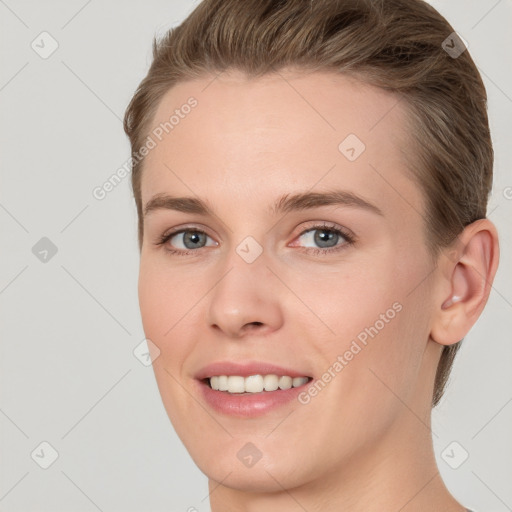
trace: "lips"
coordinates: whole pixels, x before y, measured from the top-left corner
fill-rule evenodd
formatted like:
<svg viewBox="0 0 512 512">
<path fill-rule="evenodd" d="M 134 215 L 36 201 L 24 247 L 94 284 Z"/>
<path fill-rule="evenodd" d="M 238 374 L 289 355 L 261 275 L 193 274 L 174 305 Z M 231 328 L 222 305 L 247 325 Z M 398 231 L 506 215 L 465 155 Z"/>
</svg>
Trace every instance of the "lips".
<svg viewBox="0 0 512 512">
<path fill-rule="evenodd" d="M 300 405 L 296 397 L 312 379 L 307 370 L 302 370 L 285 367 L 266 362 L 248 362 L 244 364 L 224 361 L 210 364 L 204 367 L 195 375 L 198 393 L 213 411 L 226 415 L 238 417 L 254 417 L 262 415 L 274 409 L 295 403 L 295 407 Z"/>
</svg>

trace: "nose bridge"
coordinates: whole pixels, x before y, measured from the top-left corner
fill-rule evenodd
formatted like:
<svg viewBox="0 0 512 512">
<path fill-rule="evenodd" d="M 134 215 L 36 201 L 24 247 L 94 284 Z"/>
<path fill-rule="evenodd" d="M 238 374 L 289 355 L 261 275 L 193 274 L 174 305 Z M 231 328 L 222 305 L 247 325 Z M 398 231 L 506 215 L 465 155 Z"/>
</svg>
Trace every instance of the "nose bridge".
<svg viewBox="0 0 512 512">
<path fill-rule="evenodd" d="M 210 326 L 216 326 L 228 336 L 239 337 L 246 330 L 258 324 L 260 330 L 271 331 L 278 328 L 282 320 L 282 313 L 279 302 L 279 295 L 276 288 L 275 277 L 267 266 L 270 262 L 261 245 L 252 237 L 246 237 L 233 249 L 225 260 L 224 273 L 212 290 L 209 303 L 208 322 Z"/>
</svg>

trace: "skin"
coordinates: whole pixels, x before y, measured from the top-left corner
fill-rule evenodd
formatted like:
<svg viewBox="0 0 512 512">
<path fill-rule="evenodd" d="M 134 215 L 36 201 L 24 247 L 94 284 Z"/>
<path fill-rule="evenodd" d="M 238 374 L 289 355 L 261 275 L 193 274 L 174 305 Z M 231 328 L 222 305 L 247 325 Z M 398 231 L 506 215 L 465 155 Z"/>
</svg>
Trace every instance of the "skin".
<svg viewBox="0 0 512 512">
<path fill-rule="evenodd" d="M 434 457 L 430 421 L 434 376 L 443 345 L 458 342 L 469 331 L 484 307 L 498 262 L 497 232 L 491 222 L 483 219 L 467 227 L 454 245 L 432 261 L 426 247 L 423 195 L 409 176 L 403 151 L 409 146 L 405 107 L 390 93 L 345 77 L 317 72 L 308 75 L 288 70 L 253 80 L 233 71 L 178 84 L 168 92 L 158 107 L 152 126 L 164 121 L 192 95 L 199 103 L 146 157 L 141 189 L 143 205 L 160 193 L 197 197 L 207 201 L 216 215 L 207 216 L 164 209 L 153 210 L 145 216 L 139 280 L 139 299 L 145 335 L 154 343 L 154 371 L 167 414 L 194 461 L 209 478 L 210 502 L 213 512 L 275 510 L 286 511 L 465 511 L 442 483 Z M 248 419 L 224 415 L 211 410 L 198 393 L 194 375 L 204 365 L 218 360 L 264 361 L 299 369 L 318 380 L 365 328 L 373 325 L 396 302 L 402 310 L 306 405 L 294 401 L 262 416 Z M 306 191 L 323 192 L 333 189 L 350 191 L 381 209 L 382 215 L 353 206 L 331 205 L 273 216 L 269 207 L 283 195 Z M 302 234 L 322 221 L 345 228 L 357 235 L 353 245 L 337 238 L 340 251 L 315 255 L 314 231 Z M 202 229 L 208 234 L 206 245 L 180 256 L 165 249 L 187 250 L 181 234 L 161 246 L 155 242 L 172 228 Z M 337 148 L 348 134 L 356 134 L 367 148 L 355 161 L 349 161 Z M 248 235 L 260 243 L 263 253 L 250 265 L 235 250 Z M 249 441 L 263 454 L 250 469 L 241 463 L 236 453 Z M 461 298 L 451 305 L 447 302 L 454 294 Z"/>
</svg>

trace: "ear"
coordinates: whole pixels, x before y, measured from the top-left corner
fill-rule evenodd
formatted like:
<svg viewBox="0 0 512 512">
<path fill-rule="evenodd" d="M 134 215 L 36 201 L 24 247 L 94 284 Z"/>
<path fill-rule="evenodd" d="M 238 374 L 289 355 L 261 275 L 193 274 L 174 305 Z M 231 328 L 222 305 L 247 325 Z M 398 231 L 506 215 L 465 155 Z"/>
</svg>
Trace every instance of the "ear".
<svg viewBox="0 0 512 512">
<path fill-rule="evenodd" d="M 481 219 L 467 226 L 452 245 L 444 250 L 440 256 L 438 263 L 441 273 L 441 280 L 439 284 L 434 306 L 434 313 L 430 336 L 433 340 L 442 345 L 450 345 L 458 342 L 464 338 L 479 317 L 488 299 L 499 261 L 499 247 L 497 230 L 492 222 L 487 219 Z"/>
</svg>

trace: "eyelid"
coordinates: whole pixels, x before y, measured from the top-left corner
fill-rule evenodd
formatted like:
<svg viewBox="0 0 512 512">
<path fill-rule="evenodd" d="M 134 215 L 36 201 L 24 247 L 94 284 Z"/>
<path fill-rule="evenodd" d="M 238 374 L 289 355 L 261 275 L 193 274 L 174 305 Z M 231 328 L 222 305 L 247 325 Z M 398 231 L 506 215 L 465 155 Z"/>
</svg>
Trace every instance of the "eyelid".
<svg viewBox="0 0 512 512">
<path fill-rule="evenodd" d="M 294 241 L 307 233 L 311 231 L 320 230 L 324 229 L 330 231 L 340 232 L 342 236 L 347 240 L 347 244 L 353 244 L 357 239 L 357 237 L 353 231 L 343 226 L 333 222 L 327 221 L 310 221 L 307 223 L 311 225 L 306 227 L 302 227 L 300 232 L 294 237 Z M 334 249 L 333 247 L 330 251 L 331 253 Z"/>
<path fill-rule="evenodd" d="M 194 231 L 201 232 L 205 234 L 211 238 L 213 238 L 209 232 L 209 228 L 200 224 L 193 224 L 189 225 L 178 226 L 165 231 L 163 234 L 157 236 L 158 240 L 166 238 L 171 237 L 177 234 L 188 231 Z"/>
</svg>

